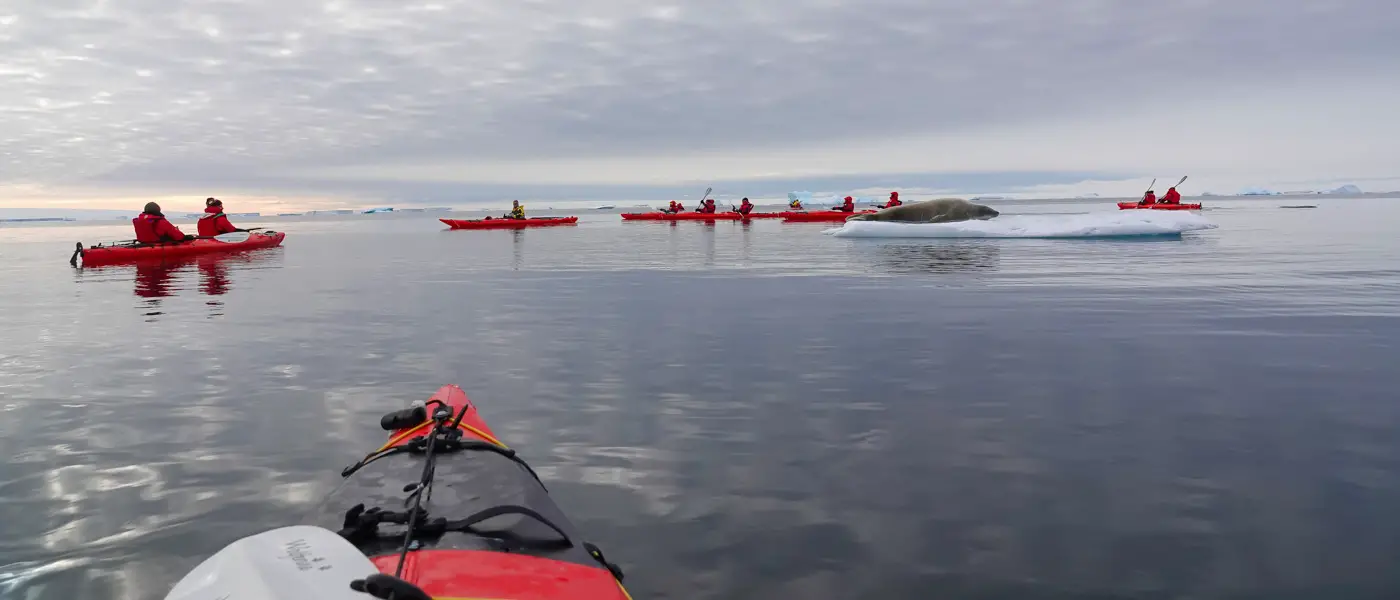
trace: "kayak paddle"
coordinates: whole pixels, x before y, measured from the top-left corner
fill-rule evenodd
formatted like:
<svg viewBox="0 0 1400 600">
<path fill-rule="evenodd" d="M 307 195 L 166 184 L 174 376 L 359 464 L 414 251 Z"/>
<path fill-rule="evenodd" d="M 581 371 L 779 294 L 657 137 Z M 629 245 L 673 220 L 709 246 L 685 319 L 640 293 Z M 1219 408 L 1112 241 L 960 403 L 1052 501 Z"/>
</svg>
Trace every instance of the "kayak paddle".
<svg viewBox="0 0 1400 600">
<path fill-rule="evenodd" d="M 707 188 L 704 195 L 700 201 L 703 204 L 705 200 L 712 191 L 712 188 L 708 187 Z"/>
<path fill-rule="evenodd" d="M 300 525 L 278 528 L 234 541 L 190 571 L 165 595 L 165 600 L 216 600 L 230 598 L 256 598 L 268 600 L 296 600 L 307 598 L 326 600 L 365 600 L 373 597 L 352 588 L 352 582 L 365 580 L 379 573 L 378 568 L 354 545 L 336 533 L 320 527 Z"/>
<path fill-rule="evenodd" d="M 70 266 L 76 267 L 78 258 L 82 253 L 83 249 L 83 245 L 81 242 L 77 242 L 75 252 L 71 255 L 70 260 Z"/>
</svg>

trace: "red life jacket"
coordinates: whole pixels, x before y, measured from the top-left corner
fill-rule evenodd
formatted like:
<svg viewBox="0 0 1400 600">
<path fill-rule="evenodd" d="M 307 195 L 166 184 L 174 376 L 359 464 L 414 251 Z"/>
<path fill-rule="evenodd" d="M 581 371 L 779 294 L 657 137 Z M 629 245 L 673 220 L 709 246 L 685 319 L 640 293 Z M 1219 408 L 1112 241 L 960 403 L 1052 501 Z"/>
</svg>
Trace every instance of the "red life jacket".
<svg viewBox="0 0 1400 600">
<path fill-rule="evenodd" d="M 231 223 L 220 207 L 216 206 L 210 206 L 205 209 L 206 214 L 201 217 L 197 223 L 198 236 L 215 236 L 220 234 L 232 232 L 238 230 Z"/>
<path fill-rule="evenodd" d="M 1154 192 L 1147 192 L 1144 197 L 1140 204 L 1147 205 L 1156 204 L 1156 198 Z"/>
<path fill-rule="evenodd" d="M 182 241 L 185 235 L 175 226 L 162 216 L 144 213 L 133 219 L 133 225 L 137 241 L 143 243 L 152 244 L 156 243 Z"/>
<path fill-rule="evenodd" d="M 754 206 L 750 203 L 747 202 L 740 205 L 739 210 L 740 214 L 745 215 L 749 214 L 753 207 Z"/>
<path fill-rule="evenodd" d="M 1162 200 L 1162 203 L 1167 204 L 1180 204 L 1181 196 L 1179 192 L 1177 192 L 1175 188 L 1172 188 L 1167 191 Z"/>
</svg>

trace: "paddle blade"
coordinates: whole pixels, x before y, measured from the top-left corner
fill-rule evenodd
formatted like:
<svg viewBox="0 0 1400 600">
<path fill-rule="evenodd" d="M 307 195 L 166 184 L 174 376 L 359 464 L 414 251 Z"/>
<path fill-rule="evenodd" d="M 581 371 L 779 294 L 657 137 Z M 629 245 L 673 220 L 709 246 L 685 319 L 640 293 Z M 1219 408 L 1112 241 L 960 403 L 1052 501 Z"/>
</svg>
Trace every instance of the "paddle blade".
<svg viewBox="0 0 1400 600">
<path fill-rule="evenodd" d="M 1188 177 L 1189 176 L 1183 176 L 1174 187 L 1179 187 Z"/>
<path fill-rule="evenodd" d="M 250 232 L 230 232 L 214 236 L 215 240 L 228 243 L 240 243 L 248 240 L 250 236 Z"/>
<path fill-rule="evenodd" d="M 233 598 L 268 600 L 366 600 L 367 596 L 350 588 L 350 582 L 379 572 L 363 553 L 339 535 L 323 528 L 310 526 L 292 526 L 271 530 L 235 541 L 194 568 L 172 588 L 164 600 L 223 600 Z"/>
</svg>

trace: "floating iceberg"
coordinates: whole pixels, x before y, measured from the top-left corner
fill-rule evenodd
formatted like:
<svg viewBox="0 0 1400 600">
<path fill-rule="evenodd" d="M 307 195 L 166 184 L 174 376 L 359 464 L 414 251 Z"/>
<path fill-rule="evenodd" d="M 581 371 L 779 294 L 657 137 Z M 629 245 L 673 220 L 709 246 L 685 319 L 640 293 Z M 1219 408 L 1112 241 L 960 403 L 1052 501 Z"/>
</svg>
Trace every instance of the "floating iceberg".
<svg viewBox="0 0 1400 600">
<path fill-rule="evenodd" d="M 67 222 L 76 221 L 77 219 L 69 217 L 27 217 L 25 218 L 0 218 L 0 222 L 14 223 L 37 222 Z"/>
<path fill-rule="evenodd" d="M 1101 212 L 1073 215 L 1020 215 L 1002 216 L 992 219 L 937 224 L 864 221 L 847 221 L 840 228 L 829 229 L 823 232 L 834 237 L 853 238 L 1065 238 L 1072 239 L 1156 236 L 1171 236 L 1190 231 L 1213 229 L 1219 227 L 1199 214 L 1183 211 L 1123 211 L 1119 212 Z"/>
</svg>

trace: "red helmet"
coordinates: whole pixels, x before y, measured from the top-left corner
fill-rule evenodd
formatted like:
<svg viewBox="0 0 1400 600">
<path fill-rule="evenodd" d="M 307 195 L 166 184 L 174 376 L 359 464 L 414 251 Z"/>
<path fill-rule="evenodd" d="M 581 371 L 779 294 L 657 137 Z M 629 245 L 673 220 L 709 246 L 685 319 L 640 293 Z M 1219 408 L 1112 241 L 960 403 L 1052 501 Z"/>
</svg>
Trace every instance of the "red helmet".
<svg viewBox="0 0 1400 600">
<path fill-rule="evenodd" d="M 898 198 L 898 194 L 899 195 L 897 191 L 892 191 L 890 195 L 891 198 Z"/>
<path fill-rule="evenodd" d="M 848 196 L 843 199 L 848 202 L 852 202 L 853 200 L 854 199 L 850 196 Z"/>
</svg>

